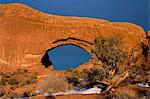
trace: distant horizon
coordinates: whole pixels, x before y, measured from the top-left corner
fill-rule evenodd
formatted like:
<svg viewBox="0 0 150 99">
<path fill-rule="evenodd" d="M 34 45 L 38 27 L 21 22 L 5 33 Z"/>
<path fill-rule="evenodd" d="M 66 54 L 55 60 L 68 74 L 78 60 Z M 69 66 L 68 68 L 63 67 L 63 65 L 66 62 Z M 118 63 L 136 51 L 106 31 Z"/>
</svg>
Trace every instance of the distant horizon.
<svg viewBox="0 0 150 99">
<path fill-rule="evenodd" d="M 17 0 L 0 0 L 0 4 L 15 3 L 19 3 L 24 4 L 31 7 L 35 9 L 43 12 L 49 14 L 57 15 L 62 16 L 70 16 L 85 17 L 101 19 L 108 20 L 114 22 L 128 22 L 141 26 L 145 31 L 149 31 L 150 29 L 150 22 L 149 24 L 150 19 L 148 18 L 150 18 L 149 13 L 150 15 L 149 6 L 149 1 L 147 0 L 128 0 L 124 1 L 116 0 L 103 0 L 99 1 L 97 0 L 93 0 L 93 2 L 89 0 L 64 0 L 59 1 L 55 0 L 44 0 L 46 1 L 39 0 L 38 2 L 35 0 L 21 0 L 23 1 Z M 86 1 L 86 3 L 84 2 Z"/>
</svg>

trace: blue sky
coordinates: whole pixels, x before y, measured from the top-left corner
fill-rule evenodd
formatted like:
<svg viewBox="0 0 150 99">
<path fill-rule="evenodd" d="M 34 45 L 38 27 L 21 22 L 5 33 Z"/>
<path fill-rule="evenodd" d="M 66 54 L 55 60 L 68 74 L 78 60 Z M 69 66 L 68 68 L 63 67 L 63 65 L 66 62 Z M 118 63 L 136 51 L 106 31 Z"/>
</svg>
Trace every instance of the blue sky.
<svg viewBox="0 0 150 99">
<path fill-rule="evenodd" d="M 150 0 L 0 0 L 0 3 L 16 3 L 16 2 L 25 4 L 30 6 L 43 12 L 53 14 L 67 16 L 78 16 L 91 17 L 109 20 L 112 21 L 116 21 L 131 22 L 141 26 L 147 31 L 148 30 L 150 30 L 149 26 L 149 22 L 150 16 L 149 17 L 150 12 L 149 8 L 150 4 Z M 51 59 L 55 66 L 56 66 L 59 68 L 61 66 L 69 66 L 73 65 L 73 67 L 78 65 L 88 60 L 90 56 L 82 50 L 81 49 L 74 46 L 67 46 L 65 47 L 61 47 L 57 49 L 53 49 L 55 50 L 50 53 Z"/>
<path fill-rule="evenodd" d="M 86 62 L 91 58 L 90 54 L 81 48 L 74 45 L 67 45 L 63 46 L 60 46 L 50 51 L 49 52 L 50 59 L 51 61 L 55 66 L 54 65 L 54 69 L 59 70 L 65 69 L 74 68 L 77 66 Z"/>
<path fill-rule="evenodd" d="M 110 20 L 111 21 L 120 21 L 131 22 L 141 26 L 146 30 L 150 30 L 148 25 L 150 16 L 148 15 L 150 12 L 148 7 L 150 6 L 150 0 L 0 0 L 0 3 L 12 3 L 16 2 L 23 3 L 30 6 L 34 8 L 42 11 L 46 13 L 56 14 L 58 15 L 77 16 L 83 16 L 92 17 Z"/>
</svg>

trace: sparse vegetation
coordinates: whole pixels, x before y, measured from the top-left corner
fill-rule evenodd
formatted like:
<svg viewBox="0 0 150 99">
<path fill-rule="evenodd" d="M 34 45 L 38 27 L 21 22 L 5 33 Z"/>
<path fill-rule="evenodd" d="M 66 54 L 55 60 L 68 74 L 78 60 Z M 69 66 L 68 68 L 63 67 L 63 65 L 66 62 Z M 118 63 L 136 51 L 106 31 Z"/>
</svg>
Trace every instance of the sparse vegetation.
<svg viewBox="0 0 150 99">
<path fill-rule="evenodd" d="M 28 70 L 21 69 L 17 69 L 15 72 L 11 73 L 0 73 L 0 90 L 6 86 L 7 89 L 8 87 L 10 92 L 7 92 L 6 95 L 7 98 L 20 98 L 20 97 L 24 95 L 22 93 L 22 95 L 15 93 L 11 92 L 17 88 L 22 87 L 26 85 L 33 84 L 37 82 L 37 79 L 38 73 L 34 72 L 36 73 L 33 72 L 33 73 L 26 71 Z M 2 97 L 3 95 L 4 97 L 3 93 L 0 93 Z"/>
<path fill-rule="evenodd" d="M 12 78 L 8 80 L 8 84 L 13 85 L 15 85 L 19 84 L 18 80 L 16 78 Z"/>
<path fill-rule="evenodd" d="M 29 76 L 30 77 L 26 79 L 23 83 L 23 85 L 27 85 L 32 84 L 37 82 L 37 79 L 38 73 L 33 73 Z"/>
<path fill-rule="evenodd" d="M 76 70 L 74 70 L 70 73 L 73 73 L 71 75 L 74 77 L 80 77 L 81 75 L 81 73 Z"/>
<path fill-rule="evenodd" d="M 116 68 L 116 70 L 119 70 L 119 66 L 124 63 L 127 62 L 127 61 L 129 57 L 127 56 L 129 56 L 127 52 L 123 50 L 122 41 L 121 42 L 121 37 L 117 36 L 113 37 L 111 37 L 108 39 L 102 38 L 104 37 L 100 37 L 96 39 L 95 40 L 94 44 L 95 46 L 95 50 L 94 48 L 93 52 L 98 58 L 100 60 L 103 62 L 104 66 L 106 66 L 105 68 L 113 69 Z"/>
<path fill-rule="evenodd" d="M 130 52 L 125 50 L 123 44 L 121 40 L 121 37 L 117 36 L 113 36 L 115 37 L 106 38 L 108 39 L 102 37 L 96 38 L 94 43 L 95 47 L 96 48 L 92 51 L 97 57 L 99 59 L 97 60 L 102 62 L 102 66 L 99 66 L 99 68 L 93 68 L 89 70 L 84 70 L 84 73 L 83 71 L 82 76 L 74 78 L 73 77 L 68 79 L 68 82 L 71 83 L 80 89 L 84 89 L 96 86 L 100 87 L 104 93 L 106 97 L 104 98 L 113 98 L 117 99 L 124 98 L 128 99 L 137 97 L 138 95 L 144 96 L 144 94 L 138 91 L 141 90 L 148 93 L 149 93 L 148 89 L 146 90 L 141 88 L 137 88 L 137 83 L 144 82 L 149 82 L 150 72 L 149 74 L 150 68 L 149 66 L 143 66 L 141 63 L 143 59 L 144 55 L 142 55 L 142 51 L 141 45 L 139 45 L 139 48 L 141 51 L 137 53 L 135 49 L 132 49 Z M 136 86 L 134 87 L 136 88 L 131 87 L 130 85 Z M 129 91 L 130 91 L 134 92 L 130 94 Z M 148 95 L 149 94 L 145 95 L 148 96 Z"/>
<path fill-rule="evenodd" d="M 64 75 L 57 77 L 55 77 L 51 75 L 47 76 L 46 79 L 42 82 L 40 82 L 38 87 L 40 88 L 37 88 L 43 92 L 51 93 L 62 92 L 69 90 L 71 90 L 73 88 L 72 85 L 67 83 L 66 78 Z"/>
<path fill-rule="evenodd" d="M 11 85 L 25 85 L 32 84 L 37 82 L 37 79 L 38 73 L 31 73 L 26 70 L 17 69 L 17 71 L 13 73 L 9 73 L 5 74 L 2 73 L 0 77 L 0 85 L 8 84 Z"/>
<path fill-rule="evenodd" d="M 6 81 L 3 76 L 0 76 L 0 86 L 5 84 Z"/>
</svg>

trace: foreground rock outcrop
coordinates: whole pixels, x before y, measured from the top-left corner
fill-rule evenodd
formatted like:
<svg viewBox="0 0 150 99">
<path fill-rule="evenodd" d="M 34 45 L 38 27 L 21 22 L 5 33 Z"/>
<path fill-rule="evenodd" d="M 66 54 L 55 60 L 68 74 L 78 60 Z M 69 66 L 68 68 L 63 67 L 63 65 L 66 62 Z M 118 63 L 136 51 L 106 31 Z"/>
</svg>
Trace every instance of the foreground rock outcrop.
<svg viewBox="0 0 150 99">
<path fill-rule="evenodd" d="M 93 44 L 95 38 L 101 36 L 108 37 L 116 35 L 117 36 L 121 36 L 124 43 L 124 48 L 129 51 L 134 48 L 137 52 L 140 50 L 138 47 L 139 44 L 142 43 L 146 44 L 146 34 L 142 28 L 136 25 L 130 23 L 122 22 L 111 22 L 104 20 L 97 19 L 91 18 L 69 17 L 57 16 L 43 13 L 25 5 L 21 4 L 0 4 L 0 72 L 5 71 L 12 71 L 16 69 L 17 68 L 39 68 L 44 69 L 44 65 L 42 68 L 42 64 L 41 61 L 46 52 L 58 46 L 60 46 L 66 44 L 73 44 L 78 46 L 84 49 L 90 53 L 91 53 L 91 49 L 94 47 Z"/>
</svg>

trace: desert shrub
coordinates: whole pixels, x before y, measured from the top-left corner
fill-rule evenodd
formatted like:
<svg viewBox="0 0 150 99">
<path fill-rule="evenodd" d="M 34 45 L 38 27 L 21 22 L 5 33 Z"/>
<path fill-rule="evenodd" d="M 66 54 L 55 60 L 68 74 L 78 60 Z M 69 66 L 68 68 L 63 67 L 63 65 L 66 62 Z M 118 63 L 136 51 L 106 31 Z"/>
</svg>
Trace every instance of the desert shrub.
<svg viewBox="0 0 150 99">
<path fill-rule="evenodd" d="M 25 85 L 33 84 L 37 82 L 37 77 L 32 77 L 32 76 L 28 78 L 27 78 L 21 82 L 23 84 L 20 84 L 24 86 Z"/>
<path fill-rule="evenodd" d="M 83 73 L 85 74 L 82 74 L 82 77 L 80 79 L 84 80 L 79 84 L 78 83 L 78 88 L 79 90 L 91 88 L 95 86 L 96 86 L 102 89 L 102 90 L 106 90 L 107 86 L 107 85 L 101 83 L 98 81 L 101 81 L 105 79 L 106 79 L 106 74 L 104 70 L 102 69 L 95 68 L 91 68 L 91 69 Z"/>
<path fill-rule="evenodd" d="M 73 84 L 73 86 L 77 86 L 75 85 L 79 84 L 79 79 L 75 77 L 67 77 L 67 82 Z"/>
<path fill-rule="evenodd" d="M 68 77 L 70 77 L 74 78 L 81 77 L 82 73 L 82 72 L 77 71 L 79 70 L 70 69 L 68 70 L 64 73 L 68 75 Z"/>
<path fill-rule="evenodd" d="M 66 79 L 66 81 L 74 86 L 77 86 L 75 85 L 79 84 L 79 78 L 81 78 L 82 74 L 83 73 L 76 70 L 70 70 L 72 71 L 67 71 L 68 73 Z"/>
<path fill-rule="evenodd" d="M 6 81 L 6 79 L 2 76 L 0 76 L 0 85 L 4 85 Z"/>
<path fill-rule="evenodd" d="M 90 70 L 85 72 L 82 77 L 83 80 L 84 78 L 84 81 L 89 82 L 93 82 L 100 81 L 104 79 L 106 74 L 105 73 L 102 69 L 91 68 Z"/>
<path fill-rule="evenodd" d="M 94 87 L 96 85 L 102 88 L 102 89 L 106 89 L 106 87 L 108 87 L 103 84 L 98 82 L 106 78 L 106 75 L 103 69 L 93 68 L 89 69 L 91 70 L 84 69 L 86 70 L 83 70 L 81 74 L 79 74 L 81 75 L 77 77 L 76 75 L 76 77 L 72 76 L 67 78 L 68 83 L 74 84 L 72 85 L 78 90 L 82 90 Z"/>
<path fill-rule="evenodd" d="M 9 78 L 8 84 L 13 85 L 17 85 L 19 83 L 17 79 L 15 78 L 11 78 L 10 80 Z"/>
<path fill-rule="evenodd" d="M 33 79 L 37 79 L 38 73 L 36 72 L 32 74 L 31 77 Z"/>
<path fill-rule="evenodd" d="M 15 72 L 11 73 L 6 73 L 8 74 L 1 73 L 0 76 L 0 85 L 2 85 L 6 84 L 7 86 L 7 84 L 12 85 L 17 85 L 22 86 L 35 83 L 37 82 L 37 78 L 38 74 L 37 72 L 32 72 L 34 73 L 29 72 L 25 69 L 17 69 Z"/>
<path fill-rule="evenodd" d="M 125 61 L 128 57 L 128 53 L 124 51 L 123 50 L 121 44 L 122 44 L 121 37 L 117 36 L 113 37 L 108 38 L 110 39 L 104 39 L 106 38 L 100 37 L 95 39 L 94 44 L 95 48 L 94 48 L 93 52 L 98 58 L 100 60 L 105 64 L 107 64 L 109 66 L 116 67 L 121 63 L 125 62 Z"/>
<path fill-rule="evenodd" d="M 81 73 L 76 70 L 75 70 L 73 71 L 72 72 L 72 76 L 77 77 L 81 76 Z"/>
<path fill-rule="evenodd" d="M 38 73 L 34 72 L 36 73 L 30 73 L 21 83 L 21 85 L 24 85 L 22 86 L 26 85 L 33 84 L 37 82 L 37 79 Z"/>
<path fill-rule="evenodd" d="M 37 79 L 29 79 L 31 78 L 27 79 L 23 81 L 22 81 L 20 85 L 23 86 L 31 84 L 37 83 Z"/>
<path fill-rule="evenodd" d="M 32 73 L 34 74 L 30 74 L 32 75 L 26 80 L 25 81 L 27 85 L 30 84 L 36 83 L 37 81 L 37 79 L 38 73 Z"/>
<path fill-rule="evenodd" d="M 43 92 L 51 93 L 62 92 L 72 89 L 72 85 L 67 83 L 66 78 L 66 77 L 62 75 L 62 76 L 55 77 L 51 75 L 50 75 L 46 77 L 44 81 L 39 83 L 38 85 L 38 89 Z"/>
<path fill-rule="evenodd" d="M 36 80 L 32 79 L 27 79 L 26 81 L 25 79 L 24 85 L 27 85 L 32 84 L 36 82 Z"/>
</svg>

